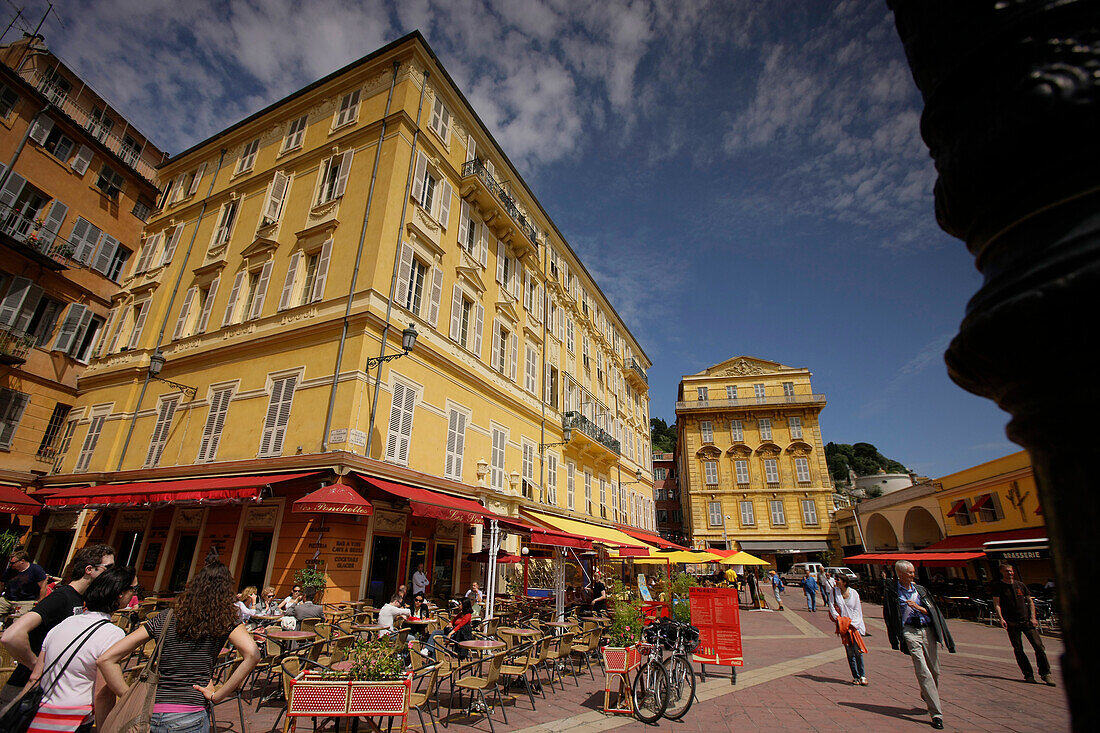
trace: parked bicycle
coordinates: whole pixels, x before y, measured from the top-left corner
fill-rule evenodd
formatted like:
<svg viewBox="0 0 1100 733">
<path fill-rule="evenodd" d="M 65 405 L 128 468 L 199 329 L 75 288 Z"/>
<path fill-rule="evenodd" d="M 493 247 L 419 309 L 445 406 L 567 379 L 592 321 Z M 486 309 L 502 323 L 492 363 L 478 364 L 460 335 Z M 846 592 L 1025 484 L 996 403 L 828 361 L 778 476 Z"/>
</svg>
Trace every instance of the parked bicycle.
<svg viewBox="0 0 1100 733">
<path fill-rule="evenodd" d="M 647 656 L 636 673 L 632 687 L 632 697 L 635 716 L 643 723 L 656 723 L 666 711 L 669 700 L 669 685 L 667 669 L 662 662 L 663 653 L 659 640 L 656 643 L 644 643 L 640 645 L 640 651 Z"/>
<path fill-rule="evenodd" d="M 690 655 L 699 644 L 699 631 L 694 626 L 663 619 L 647 627 L 643 632 L 644 645 L 643 650 L 648 656 L 636 674 L 633 686 L 634 711 L 639 720 L 648 723 L 656 722 L 662 716 L 671 720 L 678 720 L 686 714 L 694 701 L 696 686 L 695 674 L 691 664 Z M 663 654 L 666 650 L 672 653 L 666 661 Z"/>
</svg>

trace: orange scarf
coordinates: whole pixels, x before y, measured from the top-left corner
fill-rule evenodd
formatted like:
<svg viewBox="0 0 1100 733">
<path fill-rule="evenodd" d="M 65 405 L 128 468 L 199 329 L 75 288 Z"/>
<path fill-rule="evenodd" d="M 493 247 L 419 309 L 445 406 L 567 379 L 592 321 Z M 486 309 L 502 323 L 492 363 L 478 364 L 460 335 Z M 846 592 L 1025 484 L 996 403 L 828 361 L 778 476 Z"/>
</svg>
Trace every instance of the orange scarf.
<svg viewBox="0 0 1100 733">
<path fill-rule="evenodd" d="M 851 622 L 850 618 L 843 616 L 838 616 L 836 620 L 837 629 L 835 633 L 839 636 L 843 645 L 854 645 L 864 654 L 868 653 L 867 649 L 860 633 L 855 627 L 851 626 Z"/>
</svg>

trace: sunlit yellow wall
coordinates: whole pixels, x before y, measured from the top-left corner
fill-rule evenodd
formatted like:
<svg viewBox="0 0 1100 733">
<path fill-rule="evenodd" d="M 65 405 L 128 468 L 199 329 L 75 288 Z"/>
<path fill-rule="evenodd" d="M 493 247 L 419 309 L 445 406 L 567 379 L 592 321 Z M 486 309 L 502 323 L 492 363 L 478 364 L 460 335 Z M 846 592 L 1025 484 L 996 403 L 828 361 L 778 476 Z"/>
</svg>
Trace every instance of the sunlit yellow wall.
<svg viewBox="0 0 1100 733">
<path fill-rule="evenodd" d="M 937 496 L 948 536 L 991 532 L 1045 526 L 1042 514 L 1036 513 L 1039 507 L 1037 491 L 1029 455 L 1024 450 L 935 480 Z M 976 515 L 970 524 L 960 524 L 957 517 L 946 516 L 958 501 L 964 498 L 971 507 L 983 494 L 993 494 L 999 510 L 997 519 L 989 520 Z"/>
</svg>

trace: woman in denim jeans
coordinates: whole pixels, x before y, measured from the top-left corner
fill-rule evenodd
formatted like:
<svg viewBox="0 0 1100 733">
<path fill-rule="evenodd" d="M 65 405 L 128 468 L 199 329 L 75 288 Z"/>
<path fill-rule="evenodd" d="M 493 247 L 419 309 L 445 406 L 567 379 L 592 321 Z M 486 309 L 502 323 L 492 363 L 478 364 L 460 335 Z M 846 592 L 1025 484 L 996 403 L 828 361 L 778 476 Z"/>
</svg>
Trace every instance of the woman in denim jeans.
<svg viewBox="0 0 1100 733">
<path fill-rule="evenodd" d="M 98 660 L 98 665 L 107 683 L 116 694 L 122 695 L 128 690 L 120 665 L 121 660 L 151 639 L 158 639 L 167 622 L 159 663 L 160 676 L 151 718 L 151 733 L 207 733 L 211 730 L 210 709 L 233 693 L 245 680 L 259 660 L 259 651 L 250 633 L 240 620 L 236 602 L 235 583 L 227 567 L 220 562 L 208 560 L 207 564 L 188 585 L 175 604 L 172 612 L 159 614 L 107 650 Z M 244 659 L 222 687 L 215 689 L 212 676 L 219 653 L 228 640 Z"/>
</svg>

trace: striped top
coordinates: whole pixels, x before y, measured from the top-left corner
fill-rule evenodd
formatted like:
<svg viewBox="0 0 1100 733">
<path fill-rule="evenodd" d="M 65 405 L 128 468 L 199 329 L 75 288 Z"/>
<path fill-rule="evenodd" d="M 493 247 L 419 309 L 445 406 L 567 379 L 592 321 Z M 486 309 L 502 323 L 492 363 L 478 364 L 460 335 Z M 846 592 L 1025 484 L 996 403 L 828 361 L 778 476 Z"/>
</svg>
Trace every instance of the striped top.
<svg viewBox="0 0 1100 733">
<path fill-rule="evenodd" d="M 205 707 L 206 700 L 202 693 L 193 689 L 192 685 L 205 686 L 210 682 L 219 653 L 225 644 L 231 628 L 221 635 L 194 640 L 178 637 L 175 632 L 176 620 L 174 612 L 164 639 L 164 648 L 161 652 L 159 664 L 160 676 L 156 694 L 155 704 L 187 705 Z M 153 639 L 158 639 L 168 612 L 163 612 L 144 622 L 144 627 Z"/>
</svg>

